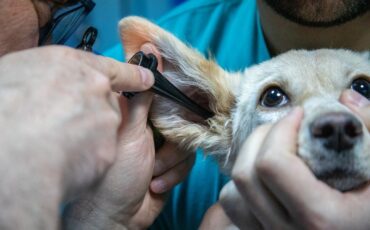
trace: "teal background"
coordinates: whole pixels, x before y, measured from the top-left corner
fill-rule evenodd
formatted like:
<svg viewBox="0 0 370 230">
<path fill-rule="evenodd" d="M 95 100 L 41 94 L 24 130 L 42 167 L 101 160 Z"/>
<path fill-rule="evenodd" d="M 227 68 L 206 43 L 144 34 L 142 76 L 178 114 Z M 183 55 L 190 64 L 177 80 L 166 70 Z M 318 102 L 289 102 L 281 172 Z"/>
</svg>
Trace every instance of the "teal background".
<svg viewBox="0 0 370 230">
<path fill-rule="evenodd" d="M 82 25 L 77 30 L 72 37 L 68 40 L 67 45 L 74 46 L 78 45 L 85 30 L 91 25 L 97 28 L 99 33 L 98 38 L 94 46 L 94 51 L 99 53 L 103 52 L 119 42 L 117 27 L 118 22 L 122 17 L 130 15 L 139 15 L 150 19 L 155 20 L 167 13 L 172 9 L 185 1 L 186 0 L 93 0 L 96 4 L 94 9 L 84 21 Z"/>
</svg>

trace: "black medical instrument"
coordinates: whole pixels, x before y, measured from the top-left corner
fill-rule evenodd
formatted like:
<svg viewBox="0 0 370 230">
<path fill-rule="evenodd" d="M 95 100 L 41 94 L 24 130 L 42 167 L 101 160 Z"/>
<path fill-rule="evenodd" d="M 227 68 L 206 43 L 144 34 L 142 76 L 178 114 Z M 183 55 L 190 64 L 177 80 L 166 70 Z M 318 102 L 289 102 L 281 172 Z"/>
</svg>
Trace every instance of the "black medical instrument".
<svg viewBox="0 0 370 230">
<path fill-rule="evenodd" d="M 84 33 L 83 37 L 80 43 L 76 48 L 82 50 L 90 52 L 93 52 L 93 46 L 95 43 L 96 39 L 98 35 L 98 30 L 94 27 L 90 26 Z"/>
<path fill-rule="evenodd" d="M 155 93 L 171 100 L 186 108 L 192 112 L 196 114 L 205 119 L 207 119 L 215 115 L 211 112 L 210 112 L 199 105 L 192 100 L 183 93 L 162 75 L 157 69 L 158 63 L 157 59 L 154 54 L 149 54 L 147 55 L 141 51 L 138 51 L 127 63 L 138 65 L 149 69 L 154 74 L 155 82 L 151 89 Z M 92 52 L 92 48 L 96 40 L 98 33 L 97 29 L 93 27 L 89 27 L 85 32 L 82 39 L 80 44 L 75 48 L 90 52 Z M 122 92 L 122 95 L 129 99 L 134 96 L 138 92 Z"/>
<path fill-rule="evenodd" d="M 149 69 L 154 74 L 155 82 L 151 89 L 155 93 L 159 95 L 169 99 L 186 108 L 192 112 L 200 116 L 205 119 L 207 119 L 215 115 L 211 112 L 205 109 L 196 103 L 183 93 L 161 74 L 157 69 L 158 61 L 154 54 L 149 54 L 147 55 L 141 51 L 138 51 L 127 63 L 138 65 Z M 130 98 L 137 94 L 136 92 L 124 92 L 121 94 L 128 98 Z"/>
</svg>

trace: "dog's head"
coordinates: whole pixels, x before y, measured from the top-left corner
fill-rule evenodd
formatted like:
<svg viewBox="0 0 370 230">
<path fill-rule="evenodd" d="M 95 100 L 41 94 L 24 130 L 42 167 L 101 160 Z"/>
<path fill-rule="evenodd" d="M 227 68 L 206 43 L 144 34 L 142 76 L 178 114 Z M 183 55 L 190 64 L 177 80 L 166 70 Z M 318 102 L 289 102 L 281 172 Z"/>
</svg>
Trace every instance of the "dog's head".
<svg viewBox="0 0 370 230">
<path fill-rule="evenodd" d="M 233 118 L 235 145 L 236 149 L 257 125 L 278 120 L 286 114 L 295 106 L 303 106 L 305 114 L 299 134 L 299 155 L 308 165 L 316 176 L 332 186 L 341 190 L 347 190 L 357 186 L 370 179 L 370 138 L 369 133 L 361 120 L 339 101 L 340 94 L 345 90 L 352 88 L 370 99 L 369 85 L 370 79 L 370 60 L 364 55 L 345 50 L 331 50 L 324 49 L 313 51 L 291 51 L 261 64 L 248 69 L 244 73 L 245 77 L 242 81 L 235 114 Z"/>
<path fill-rule="evenodd" d="M 135 17 L 129 17 L 120 21 L 120 30 L 127 57 L 132 56 L 146 41 L 154 44 L 163 58 L 164 75 L 173 83 L 189 96 L 214 112 L 216 116 L 204 121 L 183 108 L 164 98 L 155 97 L 151 112 L 151 118 L 155 126 L 160 129 L 167 139 L 179 144 L 183 149 L 194 150 L 199 147 L 216 156 L 227 170 L 231 167 L 239 148 L 253 130 L 260 124 L 275 122 L 284 116 L 295 106 L 303 106 L 305 113 L 299 136 L 299 154 L 316 176 L 337 189 L 346 190 L 356 187 L 370 179 L 370 136 L 361 119 L 339 102 L 339 96 L 345 89 L 352 88 L 369 98 L 370 62 L 365 55 L 343 50 L 291 51 L 241 72 L 229 73 L 220 68 L 215 62 L 207 60 L 196 51 L 188 47 L 172 35 L 146 20 Z"/>
</svg>

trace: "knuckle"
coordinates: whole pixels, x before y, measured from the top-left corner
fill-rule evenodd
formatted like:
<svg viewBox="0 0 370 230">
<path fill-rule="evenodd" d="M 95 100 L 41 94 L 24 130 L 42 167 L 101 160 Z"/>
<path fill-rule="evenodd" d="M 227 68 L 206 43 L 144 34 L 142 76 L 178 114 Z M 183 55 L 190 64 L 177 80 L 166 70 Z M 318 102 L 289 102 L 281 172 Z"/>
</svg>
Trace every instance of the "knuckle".
<svg viewBox="0 0 370 230">
<path fill-rule="evenodd" d="M 233 181 L 230 181 L 223 187 L 220 193 L 219 200 L 221 204 L 221 205 L 226 207 L 230 204 L 234 203 L 237 200 L 234 198 L 238 197 L 237 193 L 239 192 L 236 189 Z"/>
<path fill-rule="evenodd" d="M 111 88 L 109 79 L 104 75 L 103 74 L 88 67 L 85 68 L 83 67 L 79 70 L 81 77 L 84 78 L 85 83 L 88 85 L 90 91 L 92 91 L 96 96 L 101 97 L 102 95 L 107 98 L 111 98 Z"/>
<path fill-rule="evenodd" d="M 50 46 L 45 48 L 45 49 L 48 55 L 53 56 L 57 59 L 68 60 L 78 60 L 78 51 L 72 48 L 68 47 L 54 45 Z"/>
<path fill-rule="evenodd" d="M 260 155 L 263 155 L 257 159 L 255 165 L 256 171 L 259 175 L 263 175 L 268 176 L 271 172 L 271 170 L 274 166 L 274 162 L 269 158 L 265 156 L 267 156 L 271 154 L 267 153 L 272 150 L 266 150 L 267 152 L 266 152 Z"/>
<path fill-rule="evenodd" d="M 236 185 L 242 185 L 243 187 L 247 186 L 252 185 L 253 182 L 252 173 L 248 173 L 244 170 L 238 169 L 232 171 L 232 176 L 231 174 L 232 179 Z"/>
<path fill-rule="evenodd" d="M 132 67 L 132 72 L 133 80 L 135 80 L 140 79 L 140 75 L 141 75 L 139 68 L 136 66 L 135 65 L 133 69 Z"/>
<path fill-rule="evenodd" d="M 110 92 L 111 88 L 109 79 L 104 75 L 99 73 L 98 71 L 96 75 L 95 73 L 95 78 L 94 80 L 96 81 L 94 81 L 98 87 L 104 91 Z"/>
</svg>

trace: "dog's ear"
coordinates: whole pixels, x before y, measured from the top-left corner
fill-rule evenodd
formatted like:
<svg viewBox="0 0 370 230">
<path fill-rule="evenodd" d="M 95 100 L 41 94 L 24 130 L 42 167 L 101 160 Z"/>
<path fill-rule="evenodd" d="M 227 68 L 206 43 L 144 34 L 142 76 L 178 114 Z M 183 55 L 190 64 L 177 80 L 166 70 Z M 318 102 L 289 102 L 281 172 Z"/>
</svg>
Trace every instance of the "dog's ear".
<svg viewBox="0 0 370 230">
<path fill-rule="evenodd" d="M 149 42 L 154 45 L 162 58 L 163 68 L 163 75 L 182 91 L 195 101 L 215 113 L 215 116 L 205 121 L 183 108 L 162 97 L 156 96 L 151 111 L 151 118 L 154 124 L 168 140 L 178 143 L 183 148 L 189 150 L 194 150 L 199 147 L 203 148 L 207 152 L 215 154 L 222 158 L 228 154 L 231 140 L 232 125 L 230 119 L 230 114 L 235 102 L 235 95 L 233 91 L 237 89 L 238 81 L 241 79 L 238 73 L 232 74 L 233 76 L 222 69 L 213 61 L 206 60 L 199 52 L 187 46 L 174 36 L 168 32 L 152 23 L 142 18 L 136 17 L 128 17 L 121 20 L 119 24 L 120 33 L 127 59 L 138 51 L 142 45 Z"/>
</svg>

